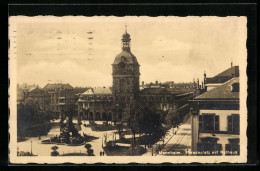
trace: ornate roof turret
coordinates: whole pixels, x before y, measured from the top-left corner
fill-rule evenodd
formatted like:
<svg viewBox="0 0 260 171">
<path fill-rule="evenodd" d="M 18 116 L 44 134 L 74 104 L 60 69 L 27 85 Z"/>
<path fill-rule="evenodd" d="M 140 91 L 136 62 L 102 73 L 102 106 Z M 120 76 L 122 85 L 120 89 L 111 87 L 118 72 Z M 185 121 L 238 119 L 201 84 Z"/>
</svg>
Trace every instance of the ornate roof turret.
<svg viewBox="0 0 260 171">
<path fill-rule="evenodd" d="M 116 57 L 113 64 L 119 64 L 121 61 L 125 63 L 131 64 L 135 64 L 139 65 L 135 56 L 131 53 L 130 48 L 130 40 L 131 42 L 130 34 L 127 33 L 127 30 L 125 30 L 125 33 L 123 35 L 121 41 L 122 39 L 122 50 L 123 50 L 120 54 L 119 53 Z"/>
</svg>

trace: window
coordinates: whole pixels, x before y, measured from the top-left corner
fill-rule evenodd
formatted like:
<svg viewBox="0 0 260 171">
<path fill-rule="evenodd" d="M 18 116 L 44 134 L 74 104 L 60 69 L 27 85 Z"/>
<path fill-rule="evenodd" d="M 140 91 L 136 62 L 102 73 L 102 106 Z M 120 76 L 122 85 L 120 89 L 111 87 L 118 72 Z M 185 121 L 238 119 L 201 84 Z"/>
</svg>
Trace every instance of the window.
<svg viewBox="0 0 260 171">
<path fill-rule="evenodd" d="M 199 129 L 202 130 L 219 130 L 219 116 L 214 114 L 204 114 L 203 112 L 203 114 L 199 116 Z"/>
<path fill-rule="evenodd" d="M 218 138 L 206 137 L 205 138 L 201 138 L 200 141 L 202 142 L 198 143 L 197 144 L 197 151 L 200 152 L 210 152 L 211 154 L 214 153 L 216 155 L 220 155 L 222 150 L 222 144 L 217 144 Z"/>
<path fill-rule="evenodd" d="M 238 155 L 240 154 L 240 150 L 239 139 L 237 138 L 233 139 L 229 139 L 229 144 L 226 144 L 225 147 L 225 154 L 228 155 Z"/>
<path fill-rule="evenodd" d="M 228 116 L 228 131 L 237 132 L 239 132 L 239 126 L 240 128 L 239 122 L 240 118 L 239 120 L 239 115 L 237 114 L 233 114 L 230 116 Z"/>
<path fill-rule="evenodd" d="M 239 92 L 239 83 L 235 83 L 233 84 L 232 85 L 232 92 Z"/>
</svg>

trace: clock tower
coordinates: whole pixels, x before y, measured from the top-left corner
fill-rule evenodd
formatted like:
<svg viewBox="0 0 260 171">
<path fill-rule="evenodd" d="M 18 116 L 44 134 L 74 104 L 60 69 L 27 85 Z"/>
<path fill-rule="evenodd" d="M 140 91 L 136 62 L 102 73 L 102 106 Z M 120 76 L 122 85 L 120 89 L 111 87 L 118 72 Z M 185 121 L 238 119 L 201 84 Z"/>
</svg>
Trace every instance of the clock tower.
<svg viewBox="0 0 260 171">
<path fill-rule="evenodd" d="M 126 30 L 122 37 L 122 52 L 116 56 L 116 57 L 112 65 L 112 69 L 113 83 L 112 91 L 115 98 L 115 108 L 118 109 L 117 120 L 120 120 L 127 117 L 128 113 L 129 115 L 131 106 L 136 102 L 137 96 L 139 92 L 139 82 L 140 74 L 139 70 L 140 66 L 138 63 L 137 59 L 131 52 L 130 47 L 130 43 L 131 39 L 129 34 L 128 34 Z"/>
</svg>

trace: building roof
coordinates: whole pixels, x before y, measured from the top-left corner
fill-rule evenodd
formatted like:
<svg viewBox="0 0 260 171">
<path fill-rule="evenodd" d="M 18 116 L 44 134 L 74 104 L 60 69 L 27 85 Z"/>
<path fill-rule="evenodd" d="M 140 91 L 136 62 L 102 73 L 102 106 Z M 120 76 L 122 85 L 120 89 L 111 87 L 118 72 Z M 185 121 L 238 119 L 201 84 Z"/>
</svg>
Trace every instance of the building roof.
<svg viewBox="0 0 260 171">
<path fill-rule="evenodd" d="M 210 78 L 206 78 L 206 84 L 211 83 L 223 83 L 229 80 L 234 77 L 239 77 L 239 66 L 234 66 L 222 72 L 215 76 Z"/>
<path fill-rule="evenodd" d="M 122 37 L 122 40 L 125 41 L 130 41 L 131 39 L 130 38 L 130 34 L 129 34 L 126 32 L 125 32 Z"/>
<path fill-rule="evenodd" d="M 144 94 L 166 94 L 169 92 L 164 88 L 145 88 L 139 93 Z"/>
<path fill-rule="evenodd" d="M 193 83 L 173 83 L 173 86 L 193 86 L 195 84 Z"/>
<path fill-rule="evenodd" d="M 239 77 L 235 77 L 233 78 L 222 85 L 218 87 L 212 89 L 194 98 L 194 100 L 213 99 L 239 99 L 239 92 L 233 92 L 232 89 L 232 85 L 235 83 L 239 83 Z"/>
<path fill-rule="evenodd" d="M 172 88 L 166 88 L 166 89 L 170 94 L 174 95 L 183 94 L 189 92 L 187 90 L 185 91 L 181 89 L 180 91 L 180 89 Z M 182 91 L 181 92 L 181 90 L 182 90 Z"/>
<path fill-rule="evenodd" d="M 37 91 L 42 91 L 44 90 L 38 87 L 34 87 L 32 88 L 27 92 L 31 92 L 35 91 L 39 90 Z"/>
<path fill-rule="evenodd" d="M 82 93 L 81 95 L 93 95 L 93 93 L 92 89 L 88 89 L 88 90 Z"/>
<path fill-rule="evenodd" d="M 110 87 L 96 87 L 98 88 L 93 88 L 88 90 L 81 94 L 82 95 L 94 95 L 92 94 L 99 95 L 105 95 L 112 94 L 112 91 Z"/>
<path fill-rule="evenodd" d="M 85 87 L 74 87 L 73 90 L 74 90 L 74 94 L 81 94 L 85 92 L 91 88 Z"/>
<path fill-rule="evenodd" d="M 73 89 L 73 88 L 69 83 L 67 84 L 57 83 L 59 84 L 50 84 L 48 83 L 44 88 L 45 90 L 50 89 Z"/>
<path fill-rule="evenodd" d="M 121 53 L 117 55 L 115 59 L 113 64 L 118 64 L 123 60 L 124 60 L 123 62 L 130 64 L 137 64 L 139 65 L 136 57 L 129 51 L 130 52 L 126 51 L 122 51 Z"/>
<path fill-rule="evenodd" d="M 95 95 L 96 94 L 112 94 L 112 91 L 110 87 L 98 87 L 93 89 Z"/>
<path fill-rule="evenodd" d="M 163 88 L 159 87 L 161 88 L 146 88 L 142 89 L 140 93 L 143 94 L 153 94 L 158 95 L 162 94 L 173 95 L 177 95 L 187 93 L 187 91 L 181 91 L 171 88 Z"/>
<path fill-rule="evenodd" d="M 37 87 L 35 84 L 31 85 L 24 83 L 25 84 L 18 85 L 20 89 L 30 90 L 31 89 Z"/>
</svg>

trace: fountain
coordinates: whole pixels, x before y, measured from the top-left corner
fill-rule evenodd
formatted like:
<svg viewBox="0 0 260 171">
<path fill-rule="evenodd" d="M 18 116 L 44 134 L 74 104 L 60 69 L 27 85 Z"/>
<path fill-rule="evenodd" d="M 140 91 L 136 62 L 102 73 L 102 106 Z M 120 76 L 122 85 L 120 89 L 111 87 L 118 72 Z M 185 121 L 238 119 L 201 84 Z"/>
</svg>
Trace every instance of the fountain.
<svg viewBox="0 0 260 171">
<path fill-rule="evenodd" d="M 80 129 L 81 131 L 81 126 L 78 124 L 74 125 L 72 121 L 72 111 L 71 113 L 70 111 L 69 116 L 67 116 L 65 120 L 62 114 L 61 116 L 60 125 L 60 135 L 58 136 L 52 137 L 49 139 L 41 141 L 44 144 L 52 144 L 65 145 L 76 146 L 83 145 L 87 142 L 91 141 L 92 139 L 96 139 L 96 137 L 91 136 L 87 136 L 87 135 L 83 133 L 83 136 L 79 134 Z M 64 124 L 64 120 L 66 121 Z"/>
</svg>

